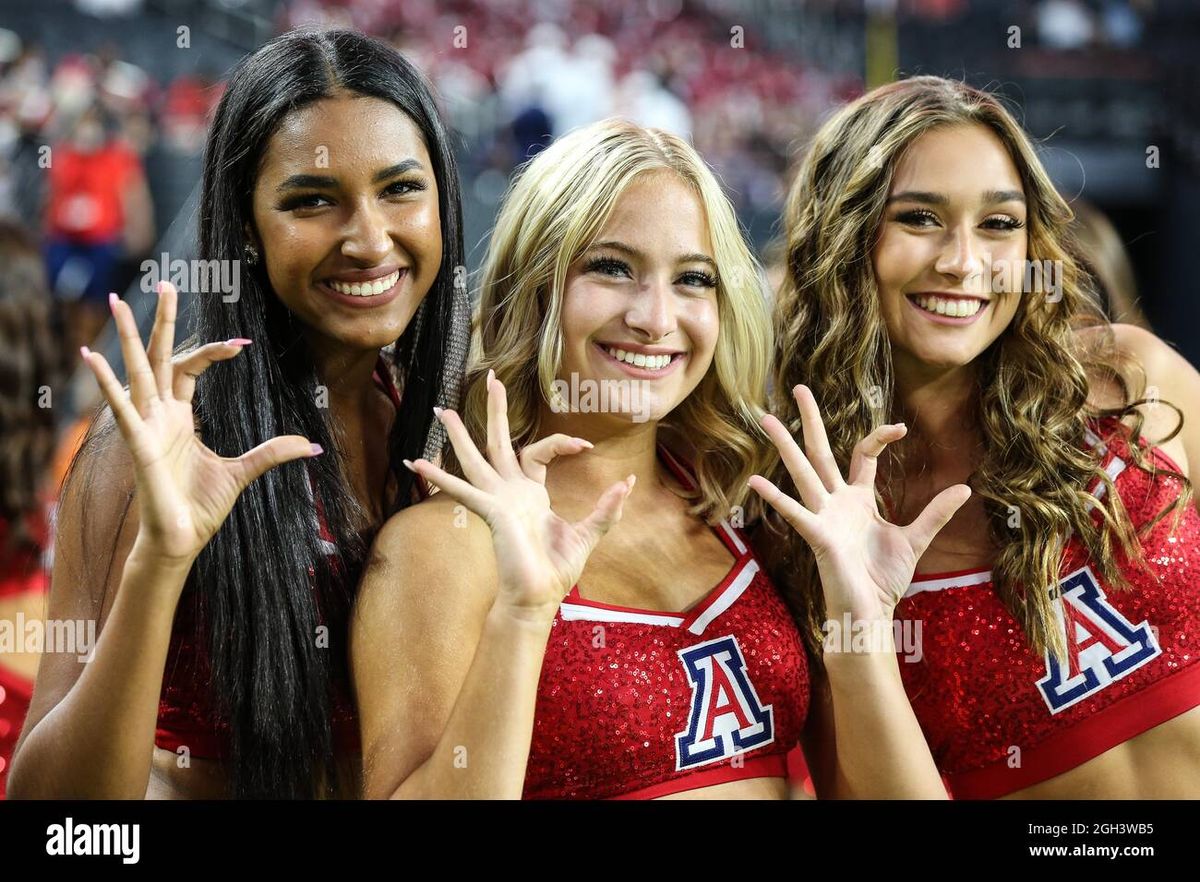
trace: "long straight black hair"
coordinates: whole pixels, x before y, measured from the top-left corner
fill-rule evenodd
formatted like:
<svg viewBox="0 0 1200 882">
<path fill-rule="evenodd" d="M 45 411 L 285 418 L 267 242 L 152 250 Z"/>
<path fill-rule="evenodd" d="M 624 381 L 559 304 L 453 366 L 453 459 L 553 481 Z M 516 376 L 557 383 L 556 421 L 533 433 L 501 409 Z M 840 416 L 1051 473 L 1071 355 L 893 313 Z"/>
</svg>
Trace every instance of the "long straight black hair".
<svg viewBox="0 0 1200 882">
<path fill-rule="evenodd" d="M 243 250 L 252 224 L 251 200 L 268 141 L 288 114 L 341 91 L 390 101 L 408 116 L 424 136 L 438 190 L 443 256 L 438 275 L 403 335 L 392 348 L 390 367 L 402 386 L 401 405 L 388 440 L 388 470 L 399 490 L 386 504 L 385 517 L 410 504 L 414 478 L 401 461 L 437 454 L 446 436 L 433 423 L 433 405 L 455 406 L 469 341 L 469 309 L 462 284 L 463 245 L 458 172 L 449 137 L 424 77 L 392 47 L 357 32 L 292 31 L 265 44 L 236 65 L 212 121 L 205 152 L 199 223 L 199 258 L 240 262 L 240 297 L 229 303 L 219 294 L 195 294 L 187 307 L 194 335 L 187 345 L 247 336 L 255 342 L 232 360 L 216 363 L 198 379 L 193 402 L 203 442 L 220 456 L 237 456 L 275 435 L 299 434 L 322 445 L 326 455 L 276 466 L 243 491 L 225 524 L 197 557 L 180 603 L 194 613 L 175 622 L 194 621 L 196 642 L 209 646 L 211 665 L 210 701 L 231 729 L 230 794 L 236 798 L 298 798 L 335 795 L 340 786 L 331 725 L 332 683 L 347 674 L 348 614 L 371 536 L 356 530 L 366 520 L 341 465 L 343 451 L 318 394 L 319 378 L 299 322 L 272 291 L 263 263 L 248 267 Z M 111 419 L 91 431 L 71 470 L 97 448 L 120 442 Z M 338 557 L 328 558 L 314 509 L 318 500 Z M 84 493 L 91 493 L 96 476 L 88 475 Z"/>
</svg>

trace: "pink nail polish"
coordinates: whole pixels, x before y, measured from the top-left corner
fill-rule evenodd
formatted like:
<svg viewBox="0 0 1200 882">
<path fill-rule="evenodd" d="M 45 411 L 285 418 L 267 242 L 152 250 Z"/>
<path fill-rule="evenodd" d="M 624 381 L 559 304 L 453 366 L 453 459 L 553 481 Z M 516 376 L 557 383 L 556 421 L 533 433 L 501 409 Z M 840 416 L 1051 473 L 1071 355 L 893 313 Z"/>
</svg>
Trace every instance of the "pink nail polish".
<svg viewBox="0 0 1200 882">
<path fill-rule="evenodd" d="M 412 461 L 403 458 L 402 462 L 406 468 L 415 473 L 417 472 Z"/>
<path fill-rule="evenodd" d="M 91 352 L 88 346 L 81 346 L 80 351 L 82 358 L 86 360 L 86 359 L 90 357 Z"/>
<path fill-rule="evenodd" d="M 322 454 L 324 451 L 320 444 L 312 443 L 310 449 L 310 454 L 314 456 Z"/>
<path fill-rule="evenodd" d="M 226 345 L 242 346 L 251 344 L 252 340 L 245 338 L 234 338 L 226 341 Z"/>
<path fill-rule="evenodd" d="M 440 420 L 444 411 L 444 409 L 438 406 L 434 406 L 433 411 L 436 418 Z"/>
<path fill-rule="evenodd" d="M 108 300 L 109 301 L 110 309 L 115 311 L 117 303 L 119 299 L 116 293 L 110 292 Z"/>
</svg>

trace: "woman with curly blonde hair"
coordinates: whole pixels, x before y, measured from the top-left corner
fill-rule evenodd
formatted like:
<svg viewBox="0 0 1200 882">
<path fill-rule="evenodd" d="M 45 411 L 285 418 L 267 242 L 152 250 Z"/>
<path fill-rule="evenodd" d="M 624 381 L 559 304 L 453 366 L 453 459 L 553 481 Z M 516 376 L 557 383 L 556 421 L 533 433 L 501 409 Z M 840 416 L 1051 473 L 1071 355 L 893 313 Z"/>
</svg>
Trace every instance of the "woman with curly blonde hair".
<svg viewBox="0 0 1200 882">
<path fill-rule="evenodd" d="M 789 389 L 809 414 L 823 413 L 822 439 L 836 464 L 848 462 L 856 440 L 882 423 L 875 488 L 881 510 L 902 522 L 945 487 L 967 483 L 974 493 L 920 557 L 916 578 L 892 584 L 893 631 L 920 638 L 899 666 L 906 690 L 948 788 L 955 797 L 1173 797 L 1200 796 L 1200 527 L 1187 472 L 1200 462 L 1200 374 L 1160 339 L 1133 326 L 1106 323 L 1074 260 L 1067 230 L 1072 214 L 1049 180 L 1029 140 L 1000 101 L 986 92 L 937 77 L 917 77 L 878 88 L 839 110 L 815 136 L 792 187 L 786 211 L 787 271 L 776 306 L 776 411 L 783 414 Z M 773 514 L 766 519 L 777 534 L 773 564 L 803 620 L 809 645 L 829 662 L 830 615 L 818 590 L 820 556 Z M 774 474 L 788 495 L 767 489 L 783 519 L 800 528 L 831 486 L 809 468 L 782 425 L 772 429 L 787 466 Z"/>
<path fill-rule="evenodd" d="M 439 411 L 455 452 L 444 470 L 423 459 L 410 467 L 442 491 L 393 518 L 379 535 L 358 601 L 352 648 L 368 797 L 603 798 L 786 798 L 786 756 L 806 733 L 809 680 L 804 641 L 742 531 L 749 480 L 770 464 L 760 423 L 772 349 L 769 312 L 761 275 L 719 184 L 692 148 L 676 136 L 612 119 L 572 132 L 536 156 L 512 184 L 497 221 L 483 268 L 475 363 L 466 380 L 464 412 Z M 829 676 L 841 721 L 835 774 L 863 795 L 945 796 L 898 677 L 879 677 L 852 661 Z M 861 584 L 870 548 L 849 541 L 829 555 L 845 578 L 829 573 L 824 585 L 827 603 L 842 607 L 850 586 Z M 922 548 L 953 511 L 932 506 L 913 537 Z"/>
</svg>

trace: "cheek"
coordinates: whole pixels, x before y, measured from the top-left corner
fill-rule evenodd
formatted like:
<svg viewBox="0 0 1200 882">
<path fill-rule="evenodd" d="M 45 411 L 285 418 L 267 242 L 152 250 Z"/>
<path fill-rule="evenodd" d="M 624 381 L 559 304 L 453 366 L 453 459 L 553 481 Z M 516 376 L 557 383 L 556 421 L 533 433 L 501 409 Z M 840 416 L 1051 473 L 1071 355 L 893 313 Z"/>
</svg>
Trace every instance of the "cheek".
<svg viewBox="0 0 1200 882">
<path fill-rule="evenodd" d="M 719 307 L 714 299 L 705 299 L 689 304 L 682 317 L 685 328 L 692 345 L 696 351 L 711 354 L 715 349 L 719 334 L 720 324 Z"/>
</svg>

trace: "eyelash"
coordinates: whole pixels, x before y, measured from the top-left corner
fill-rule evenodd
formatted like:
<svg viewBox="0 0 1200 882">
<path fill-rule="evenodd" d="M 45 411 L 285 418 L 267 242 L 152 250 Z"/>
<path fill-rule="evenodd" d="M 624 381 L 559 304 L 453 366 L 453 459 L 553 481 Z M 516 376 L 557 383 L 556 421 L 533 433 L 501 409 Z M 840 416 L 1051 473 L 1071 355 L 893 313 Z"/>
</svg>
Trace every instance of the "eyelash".
<svg viewBox="0 0 1200 882">
<path fill-rule="evenodd" d="M 895 219 L 903 223 L 915 226 L 925 226 L 915 222 L 926 218 L 938 221 L 937 217 L 933 212 L 918 209 L 899 214 Z M 985 223 L 994 222 L 1000 225 L 991 229 L 998 232 L 1007 232 L 1023 228 L 1024 222 L 1008 216 L 989 218 Z"/>
<path fill-rule="evenodd" d="M 315 200 L 328 200 L 326 196 L 316 193 L 295 196 L 284 201 L 278 208 L 283 211 L 288 211 L 300 208 L 316 208 L 321 206 L 315 204 Z M 383 195 L 403 195 L 410 192 L 417 192 L 425 190 L 427 185 L 422 181 L 410 180 L 408 181 L 398 181 L 390 185 L 383 191 Z M 397 188 L 404 188 L 398 192 Z"/>
<path fill-rule="evenodd" d="M 615 275 L 614 270 L 631 275 L 629 265 L 623 261 L 605 257 L 599 257 L 587 261 L 584 268 L 584 272 L 598 272 L 605 275 Z M 682 274 L 679 279 L 691 278 L 700 280 L 696 282 L 685 282 L 684 284 L 690 287 L 696 287 L 715 288 L 718 283 L 716 277 L 706 272 L 693 270 Z"/>
</svg>

